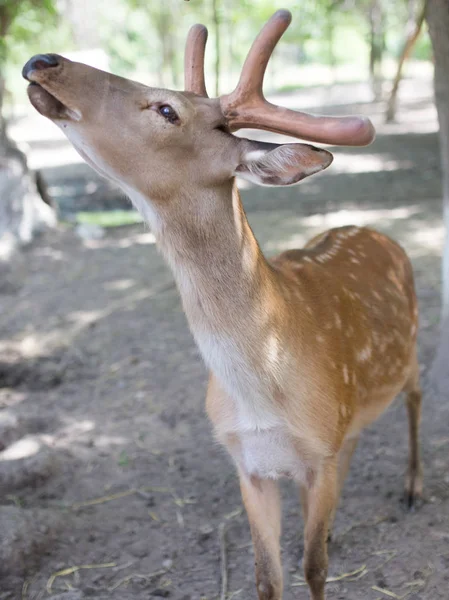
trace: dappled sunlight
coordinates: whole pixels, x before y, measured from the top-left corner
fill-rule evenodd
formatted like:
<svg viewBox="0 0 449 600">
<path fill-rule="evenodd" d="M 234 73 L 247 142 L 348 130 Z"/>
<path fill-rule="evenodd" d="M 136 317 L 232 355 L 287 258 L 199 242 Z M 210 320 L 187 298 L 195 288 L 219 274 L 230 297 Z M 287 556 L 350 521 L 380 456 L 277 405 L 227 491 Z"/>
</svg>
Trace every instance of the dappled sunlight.
<svg viewBox="0 0 449 600">
<path fill-rule="evenodd" d="M 37 336 L 34 333 L 26 335 L 19 341 L 14 344 L 15 350 L 19 352 L 22 357 L 28 358 L 32 358 L 38 356 L 42 351 L 43 347 L 42 340 Z M 8 346 L 2 342 L 0 344 L 0 350 L 10 349 L 12 345 L 8 340 Z"/>
<path fill-rule="evenodd" d="M 96 428 L 95 422 L 89 419 L 78 420 L 72 419 L 67 419 L 69 422 L 49 435 L 48 433 L 41 435 L 42 440 L 50 447 L 71 447 L 76 441 L 80 441 L 85 436 L 92 433 Z"/>
<path fill-rule="evenodd" d="M 339 151 L 335 154 L 332 166 L 332 170 L 334 174 L 343 173 L 365 173 L 385 171 L 394 171 L 398 169 L 408 169 L 413 168 L 414 164 L 411 160 L 401 160 L 395 159 L 390 156 L 381 154 L 370 154 L 365 152 L 362 154 L 347 153 Z"/>
<path fill-rule="evenodd" d="M 442 222 L 431 226 L 427 224 L 420 223 L 416 230 L 411 232 L 407 235 L 408 241 L 415 246 L 410 248 L 409 252 L 412 258 L 419 256 L 427 256 L 431 253 L 436 256 L 441 257 L 444 242 L 445 232 L 444 224 Z"/>
<path fill-rule="evenodd" d="M 19 405 L 23 402 L 27 400 L 28 396 L 26 393 L 12 389 L 8 388 L 0 389 L 0 409 L 11 408 Z"/>
<path fill-rule="evenodd" d="M 127 290 L 135 286 L 136 282 L 131 279 L 122 279 L 117 281 L 107 282 L 103 285 L 105 290 L 118 291 L 122 291 Z"/>
<path fill-rule="evenodd" d="M 130 441 L 128 438 L 121 436 L 101 435 L 95 436 L 95 446 L 99 448 L 104 448 L 114 446 L 122 446 Z"/>
<path fill-rule="evenodd" d="M 399 111 L 396 122 L 387 124 L 381 123 L 380 130 L 383 135 L 396 135 L 423 134 L 434 133 L 438 131 L 438 125 L 436 109 L 433 104 L 428 103 L 427 105 L 419 108 L 415 107 L 408 110 L 403 108 Z"/>
<path fill-rule="evenodd" d="M 279 252 L 291 249 L 301 248 L 312 238 L 315 233 L 319 233 L 319 231 L 309 231 L 305 234 L 296 233 L 287 239 L 281 240 L 271 241 L 264 244 L 264 249 L 269 253 Z"/>
<path fill-rule="evenodd" d="M 304 226 L 330 228 L 348 225 L 366 226 L 380 220 L 403 219 L 407 219 L 423 211 L 421 206 L 415 205 L 407 207 L 403 207 L 391 209 L 374 209 L 370 210 L 354 209 L 344 209 L 337 211 L 303 217 L 298 219 L 299 223 Z"/>
<path fill-rule="evenodd" d="M 67 321 L 74 323 L 76 327 L 83 328 L 100 319 L 104 315 L 104 311 L 99 310 L 95 311 L 73 311 L 67 315 Z"/>
<path fill-rule="evenodd" d="M 79 163 L 85 163 L 84 159 L 76 152 L 73 147 L 66 142 L 65 138 L 62 139 L 56 150 L 53 148 L 44 148 L 35 153 L 31 153 L 31 157 L 28 162 L 30 167 L 35 170 L 42 169 L 48 167 L 57 167 L 66 166 Z"/>
<path fill-rule="evenodd" d="M 111 239 L 106 236 L 100 239 L 92 239 L 82 240 L 83 246 L 90 250 L 100 250 L 111 247 L 124 249 L 132 247 L 136 245 L 153 245 L 157 243 L 154 234 L 148 231 L 141 232 L 143 231 L 136 232 L 135 230 L 131 232 L 127 232 L 119 239 Z M 145 224 L 142 224 L 142 228 L 144 228 Z"/>
<path fill-rule="evenodd" d="M 150 232 L 145 232 L 147 233 L 137 234 L 133 238 L 136 244 L 146 245 L 155 244 L 156 242 L 155 236 Z"/>
<path fill-rule="evenodd" d="M 278 237 L 269 239 L 263 246 L 270 253 L 282 251 L 294 248 L 301 248 L 316 235 L 330 228 L 352 225 L 372 227 L 388 234 L 405 245 L 412 258 L 431 254 L 440 257 L 444 236 L 444 225 L 438 218 L 430 222 L 428 218 L 423 220 L 424 208 L 416 204 L 396 208 L 370 209 L 346 209 L 325 213 L 318 213 L 302 217 L 294 217 L 290 215 L 277 221 L 274 228 Z"/>
<path fill-rule="evenodd" d="M 64 417 L 66 423 L 56 429 L 51 433 L 45 433 L 29 438 L 25 438 L 9 446 L 7 451 L 0 453 L 0 460 L 12 460 L 12 458 L 21 458 L 37 453 L 43 444 L 52 448 L 69 448 L 73 453 L 77 443 L 92 442 L 95 447 L 104 448 L 114 446 L 120 446 L 129 443 L 130 439 L 122 435 L 110 435 L 97 430 L 111 425 L 112 414 L 110 419 L 104 419 L 100 426 L 93 420 L 88 418 L 80 420 Z"/>
<path fill-rule="evenodd" d="M 172 287 L 174 281 L 171 278 L 147 288 L 128 293 L 116 300 L 111 300 L 103 310 L 80 310 L 68 312 L 65 316 L 64 323 L 59 326 L 54 327 L 49 331 L 40 331 L 36 330 L 31 333 L 26 333 L 26 330 L 16 334 L 16 339 L 9 339 L 5 341 L 0 341 L 0 351 L 11 353 L 16 351 L 22 358 L 34 358 L 65 349 L 70 348 L 76 338 L 93 324 L 114 314 L 121 311 L 131 311 L 142 301 L 149 300 L 156 295 Z"/>
<path fill-rule="evenodd" d="M 34 250 L 36 256 L 40 256 L 44 258 L 49 258 L 56 261 L 62 261 L 67 259 L 66 254 L 60 250 L 48 246 L 46 247 L 39 247 Z"/>
<path fill-rule="evenodd" d="M 36 455 L 40 450 L 42 445 L 36 437 L 32 437 L 30 436 L 13 443 L 7 447 L 4 451 L 0 452 L 0 461 L 6 461 L 19 460 Z"/>
</svg>

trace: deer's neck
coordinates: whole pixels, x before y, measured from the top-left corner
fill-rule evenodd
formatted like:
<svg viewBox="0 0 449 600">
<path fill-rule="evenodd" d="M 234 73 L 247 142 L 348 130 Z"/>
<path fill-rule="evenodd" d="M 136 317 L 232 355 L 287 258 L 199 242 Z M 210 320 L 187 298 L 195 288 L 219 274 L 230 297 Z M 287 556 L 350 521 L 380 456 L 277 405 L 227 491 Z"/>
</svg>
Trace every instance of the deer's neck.
<svg viewBox="0 0 449 600">
<path fill-rule="evenodd" d="M 272 391 L 269 383 L 271 377 L 274 385 L 279 369 L 278 359 L 279 347 L 276 325 L 281 299 L 276 275 L 265 259 L 250 228 L 241 204 L 237 188 L 233 184 L 192 202 L 187 198 L 179 199 L 179 218 L 172 203 L 169 217 L 163 217 L 163 207 L 159 213 L 163 225 L 156 235 L 160 247 L 174 272 L 190 327 L 206 363 L 238 406 L 239 427 L 258 429 L 274 426 L 278 422 L 271 410 Z"/>
<path fill-rule="evenodd" d="M 222 189 L 201 199 L 195 198 L 194 205 L 190 207 L 188 197 L 182 200 L 182 214 L 178 219 L 176 214 L 164 220 L 165 225 L 158 242 L 174 273 L 181 295 L 185 311 L 194 335 L 198 332 L 209 331 L 219 334 L 233 336 L 243 321 L 250 327 L 264 302 L 268 300 L 267 295 L 272 291 L 274 276 L 259 247 L 246 218 L 236 185 Z"/>
</svg>

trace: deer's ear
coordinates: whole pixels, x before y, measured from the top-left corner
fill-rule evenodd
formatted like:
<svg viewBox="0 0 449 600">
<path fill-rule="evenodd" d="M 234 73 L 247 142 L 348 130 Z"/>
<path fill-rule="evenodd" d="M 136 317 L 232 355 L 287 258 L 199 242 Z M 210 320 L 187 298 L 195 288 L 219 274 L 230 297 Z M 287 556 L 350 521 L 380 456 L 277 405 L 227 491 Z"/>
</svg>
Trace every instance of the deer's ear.
<svg viewBox="0 0 449 600">
<path fill-rule="evenodd" d="M 306 177 L 322 170 L 329 166 L 333 159 L 332 154 L 325 150 L 317 148 L 311 145 L 299 143 L 281 145 L 247 140 L 242 140 L 242 147 L 240 155 L 240 162 L 236 168 L 234 174 L 258 184 L 268 186 L 282 186 L 296 184 Z"/>
</svg>

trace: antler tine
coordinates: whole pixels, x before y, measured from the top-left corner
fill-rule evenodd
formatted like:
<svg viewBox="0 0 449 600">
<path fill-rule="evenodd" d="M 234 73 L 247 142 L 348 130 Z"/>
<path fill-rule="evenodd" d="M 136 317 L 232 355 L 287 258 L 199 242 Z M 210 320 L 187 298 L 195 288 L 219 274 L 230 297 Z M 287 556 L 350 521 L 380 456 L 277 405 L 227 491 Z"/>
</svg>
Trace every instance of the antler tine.
<svg viewBox="0 0 449 600">
<path fill-rule="evenodd" d="M 291 13 L 286 10 L 278 10 L 269 20 L 264 26 L 253 43 L 249 51 L 243 66 L 238 84 L 235 90 L 230 94 L 229 99 L 242 100 L 248 98 L 253 94 L 263 98 L 262 88 L 265 71 L 270 58 L 278 42 L 290 24 L 292 19 Z"/>
<path fill-rule="evenodd" d="M 255 128 L 293 136 L 309 141 L 337 145 L 360 146 L 371 144 L 375 136 L 375 130 L 369 119 L 355 116 L 339 117 L 331 117 L 315 116 L 271 104 L 264 98 L 262 89 L 265 70 L 270 57 L 276 45 L 291 21 L 291 13 L 286 10 L 279 10 L 269 20 L 257 37 L 250 50 L 244 64 L 239 82 L 236 88 L 231 94 L 220 97 L 220 105 L 230 130 L 235 131 L 242 128 Z"/>
<path fill-rule="evenodd" d="M 192 26 L 188 33 L 185 50 L 185 90 L 203 96 L 208 97 L 205 83 L 204 66 L 204 60 L 205 50 L 208 34 L 207 28 L 201 24 L 197 24 Z"/>
</svg>

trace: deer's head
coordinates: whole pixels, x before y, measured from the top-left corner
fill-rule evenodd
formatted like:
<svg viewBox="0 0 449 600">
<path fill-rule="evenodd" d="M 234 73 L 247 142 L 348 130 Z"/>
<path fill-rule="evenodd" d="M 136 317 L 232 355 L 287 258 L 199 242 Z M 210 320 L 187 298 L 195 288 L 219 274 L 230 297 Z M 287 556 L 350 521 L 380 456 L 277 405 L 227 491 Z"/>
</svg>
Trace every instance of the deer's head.
<svg viewBox="0 0 449 600">
<path fill-rule="evenodd" d="M 238 138 L 231 132 L 244 127 L 257 128 L 283 133 L 311 141 L 345 145 L 365 145 L 372 141 L 375 132 L 369 120 L 357 117 L 317 117 L 275 106 L 265 100 L 262 93 L 263 76 L 272 51 L 291 21 L 291 14 L 281 9 L 273 15 L 254 42 L 243 67 L 239 83 L 231 94 L 212 99 L 207 96 L 204 78 L 204 56 L 207 31 L 201 24 L 192 27 L 187 40 L 185 63 L 185 92 L 180 92 L 149 87 L 52 54 L 37 55 L 30 59 L 23 68 L 23 76 L 29 81 L 28 94 L 33 107 L 60 127 L 83 158 L 99 172 L 120 184 L 126 191 L 132 189 L 154 202 L 165 202 L 182 189 L 209 189 L 232 180 L 236 174 L 265 185 L 290 185 L 325 168 L 333 161 L 330 153 L 307 144 L 271 144 Z"/>
</svg>

